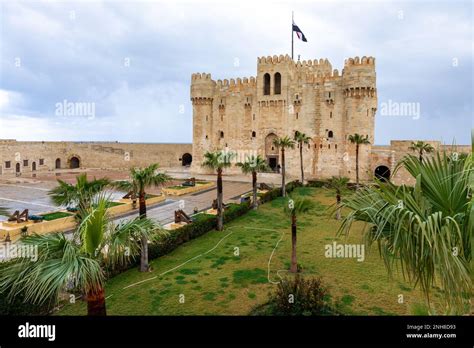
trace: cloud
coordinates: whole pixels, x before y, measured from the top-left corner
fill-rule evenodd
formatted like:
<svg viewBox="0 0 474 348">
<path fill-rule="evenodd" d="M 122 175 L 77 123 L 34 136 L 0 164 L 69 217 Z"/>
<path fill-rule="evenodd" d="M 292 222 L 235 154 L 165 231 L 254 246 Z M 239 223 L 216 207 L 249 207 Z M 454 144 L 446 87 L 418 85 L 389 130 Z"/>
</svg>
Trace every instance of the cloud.
<svg viewBox="0 0 474 348">
<path fill-rule="evenodd" d="M 209 72 L 215 79 L 255 76 L 257 56 L 289 53 L 291 11 L 295 10 L 295 20 L 308 38 L 308 43 L 295 42 L 295 54 L 303 59 L 328 58 L 336 69 L 342 70 L 344 59 L 350 56 L 374 55 L 377 60 L 377 77 L 379 101 L 417 102 L 421 104 L 422 116 L 417 127 L 403 119 L 388 119 L 378 115 L 376 121 L 376 143 L 387 143 L 392 139 L 417 138 L 455 138 L 461 143 L 469 143 L 470 135 L 466 126 L 472 116 L 472 6 L 471 2 L 372 2 L 326 1 L 322 2 L 242 1 L 237 3 L 172 1 L 124 2 L 42 2 L 2 2 L 0 89 L 8 95 L 0 94 L 0 118 L 11 130 L 0 129 L 0 135 L 27 140 L 104 140 L 165 142 L 192 142 L 192 118 L 189 91 L 190 75 L 195 72 Z M 96 118 L 85 121 L 79 118 L 58 118 L 55 114 L 55 104 L 64 101 L 95 103 Z"/>
</svg>

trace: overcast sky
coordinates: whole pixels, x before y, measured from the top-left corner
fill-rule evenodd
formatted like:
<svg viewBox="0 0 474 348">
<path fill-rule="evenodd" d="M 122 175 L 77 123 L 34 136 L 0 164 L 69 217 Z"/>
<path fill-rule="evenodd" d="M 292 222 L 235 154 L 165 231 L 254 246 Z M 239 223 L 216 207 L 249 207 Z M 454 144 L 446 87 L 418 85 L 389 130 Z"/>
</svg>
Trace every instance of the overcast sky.
<svg viewBox="0 0 474 348">
<path fill-rule="evenodd" d="M 308 39 L 307 43 L 295 41 L 295 55 L 301 55 L 301 59 L 327 58 L 341 72 L 345 58 L 364 55 L 376 57 L 377 81 L 379 108 L 376 118 L 375 144 L 388 144 L 391 139 L 434 139 L 448 143 L 469 144 L 473 115 L 473 68 L 472 64 L 473 34 L 473 13 L 471 1 L 420 1 L 414 2 L 372 1 L 303 1 L 299 2 L 241 1 L 147 1 L 22 2 L 23 1 L 1 1 L 0 32 L 0 138 L 13 138 L 19 140 L 67 140 L 151 142 L 192 142 L 192 110 L 189 93 L 190 75 L 195 72 L 209 72 L 214 79 L 255 76 L 257 56 L 290 54 L 291 10 L 295 11 L 295 21 Z M 397 116 L 395 108 L 383 115 L 381 109 L 382 104 L 395 106 L 399 103 L 417 103 L 411 113 Z M 80 114 L 69 115 L 58 107 L 64 102 L 88 103 L 89 109 Z"/>
</svg>

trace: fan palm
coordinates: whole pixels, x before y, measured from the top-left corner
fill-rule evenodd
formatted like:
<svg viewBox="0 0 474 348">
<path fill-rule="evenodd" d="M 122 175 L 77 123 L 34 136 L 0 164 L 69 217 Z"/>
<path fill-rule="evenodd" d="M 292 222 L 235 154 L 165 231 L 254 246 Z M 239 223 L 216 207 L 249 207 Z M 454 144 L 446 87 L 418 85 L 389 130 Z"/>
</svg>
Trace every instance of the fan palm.
<svg viewBox="0 0 474 348">
<path fill-rule="evenodd" d="M 231 160 L 235 157 L 235 153 L 221 150 L 222 151 L 208 152 L 204 153 L 204 160 L 202 166 L 213 170 L 217 172 L 217 230 L 222 232 L 223 228 L 223 213 L 222 209 L 223 205 L 223 184 L 222 177 L 223 169 L 231 166 Z"/>
<path fill-rule="evenodd" d="M 131 192 L 133 197 L 138 197 L 139 205 L 139 218 L 146 218 L 147 209 L 146 204 L 146 188 L 159 186 L 171 180 L 169 176 L 164 173 L 159 173 L 157 172 L 159 165 L 156 163 L 144 168 L 130 168 L 130 180 L 120 181 L 113 182 L 113 186 L 124 191 Z M 142 235 L 140 240 L 141 246 L 141 252 L 140 271 L 145 272 L 149 271 L 148 252 L 148 241 L 145 235 Z"/>
<path fill-rule="evenodd" d="M 295 273 L 298 271 L 297 262 L 296 248 L 297 238 L 297 215 L 304 214 L 310 210 L 314 207 L 314 203 L 311 199 L 298 197 L 294 199 L 290 198 L 285 206 L 285 211 L 291 218 L 291 225 L 292 245 L 291 264 L 290 268 L 290 272 Z"/>
<path fill-rule="evenodd" d="M 83 217 L 74 234 L 74 238 L 67 238 L 64 233 L 58 233 L 42 235 L 35 234 L 22 238 L 21 242 L 38 250 L 35 262 L 28 258 L 19 258 L 12 260 L 12 264 L 4 269 L 0 277 L 0 293 L 4 293 L 10 301 L 20 293 L 24 294 L 24 301 L 38 304 L 42 304 L 49 301 L 56 302 L 61 293 L 68 290 L 79 291 L 84 294 L 87 302 L 88 315 L 106 315 L 105 294 L 104 287 L 107 269 L 126 264 L 140 253 L 134 240 L 139 236 L 144 235 L 151 239 L 153 235 L 158 235 L 154 230 L 158 227 L 152 220 L 136 218 L 116 225 L 112 222 L 107 214 L 108 200 L 102 197 L 98 199 L 98 203 L 83 210 Z"/>
<path fill-rule="evenodd" d="M 304 175 L 303 156 L 303 144 L 308 145 L 311 139 L 311 138 L 304 133 L 302 133 L 296 130 L 294 140 L 299 144 L 300 160 L 301 178 L 301 182 L 304 186 Z"/>
<path fill-rule="evenodd" d="M 58 186 L 48 192 L 54 203 L 59 206 L 72 206 L 76 208 L 84 208 L 89 206 L 96 195 L 104 190 L 108 186 L 110 185 L 110 181 L 106 178 L 96 179 L 89 181 L 86 173 L 76 176 L 76 184 L 74 185 L 58 179 Z"/>
<path fill-rule="evenodd" d="M 252 155 L 252 156 L 247 157 L 245 162 L 241 163 L 237 163 L 237 166 L 239 166 L 244 174 L 252 173 L 252 181 L 253 203 L 253 209 L 257 209 L 258 205 L 257 198 L 257 173 L 267 171 L 270 169 L 267 163 L 262 157 L 258 155 L 256 156 Z"/>
<path fill-rule="evenodd" d="M 357 133 L 356 133 L 352 135 L 349 135 L 349 141 L 354 144 L 356 145 L 356 182 L 358 188 L 359 186 L 359 153 L 360 145 L 370 144 L 369 139 L 368 141 L 368 136 L 363 136 Z"/>
<path fill-rule="evenodd" d="M 345 177 L 337 177 L 333 176 L 332 178 L 328 180 L 327 185 L 330 188 L 334 189 L 336 192 L 336 219 L 339 220 L 341 219 L 341 198 L 343 190 L 347 188 L 347 185 L 349 181 L 349 178 Z"/>
<path fill-rule="evenodd" d="M 280 149 L 281 153 L 281 165 L 282 173 L 281 171 L 282 181 L 282 196 L 284 197 L 286 196 L 285 177 L 285 149 L 293 149 L 295 145 L 295 142 L 287 136 L 283 137 L 274 139 L 273 144 L 276 147 Z"/>
<path fill-rule="evenodd" d="M 400 264 L 403 272 L 414 285 L 420 284 L 429 304 L 431 287 L 440 283 L 448 308 L 461 308 L 465 297 L 472 293 L 469 264 L 472 250 L 471 244 L 474 227 L 474 208 L 472 194 L 469 188 L 469 178 L 474 169 L 472 157 L 468 157 L 463 160 L 454 161 L 449 159 L 446 153 L 438 154 L 432 158 L 421 162 L 417 157 L 409 155 L 402 160 L 396 169 L 404 167 L 416 181 L 415 187 L 397 186 L 389 182 L 380 184 L 376 187 L 368 187 L 359 191 L 342 205 L 353 211 L 344 219 L 339 232 L 348 232 L 353 221 L 364 221 L 371 227 L 365 232 L 369 243 L 377 242 L 389 273 L 396 263 Z"/>
<path fill-rule="evenodd" d="M 422 141 L 415 141 L 417 142 L 412 142 L 410 147 L 408 148 L 412 151 L 418 152 L 418 157 L 420 162 L 422 162 L 424 153 L 432 153 L 434 150 L 433 146 L 429 144 Z"/>
</svg>

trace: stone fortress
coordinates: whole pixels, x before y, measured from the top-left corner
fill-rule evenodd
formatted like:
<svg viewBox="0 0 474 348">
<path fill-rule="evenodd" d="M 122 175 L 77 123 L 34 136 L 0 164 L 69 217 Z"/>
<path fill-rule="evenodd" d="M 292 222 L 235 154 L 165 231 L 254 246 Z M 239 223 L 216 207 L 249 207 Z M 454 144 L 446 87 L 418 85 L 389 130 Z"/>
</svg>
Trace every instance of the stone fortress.
<svg viewBox="0 0 474 348">
<path fill-rule="evenodd" d="M 388 177 L 393 171 L 398 161 L 410 151 L 411 140 L 393 141 L 387 146 L 373 146 L 377 98 L 375 57 L 346 58 L 342 71 L 333 68 L 327 59 L 294 62 L 289 56 L 258 57 L 256 77 L 214 81 L 209 73 L 194 73 L 191 78 L 191 98 L 193 110 L 193 144 L 126 143 L 114 142 L 23 142 L 12 140 L 0 140 L 0 175 L 19 175 L 45 171 L 82 168 L 123 169 L 157 162 L 164 168 L 184 168 L 190 175 L 210 173 L 201 165 L 204 152 L 225 149 L 242 154 L 258 154 L 265 158 L 272 169 L 278 170 L 281 161 L 279 150 L 272 145 L 276 137 L 288 136 L 293 139 L 296 130 L 304 133 L 312 139 L 303 149 L 305 179 L 323 179 L 333 176 L 346 176 L 355 181 L 355 145 L 350 143 L 347 136 L 356 133 L 369 137 L 370 145 L 361 145 L 359 156 L 359 171 L 361 180 L 370 180 L 376 175 Z M 287 175 L 291 179 L 300 177 L 299 148 L 286 150 Z M 397 183 L 405 182 L 409 177 L 401 171 L 391 179 Z M 444 145 L 437 141 L 428 141 L 436 150 L 451 149 L 451 145 Z M 470 146 L 465 145 L 456 147 L 457 152 L 470 152 Z M 226 170 L 227 174 L 240 173 L 240 168 Z"/>
<path fill-rule="evenodd" d="M 355 152 L 348 140 L 348 135 L 356 133 L 367 135 L 372 144 L 374 137 L 374 121 L 377 105 L 375 59 L 371 57 L 347 59 L 341 73 L 326 59 L 310 61 L 295 62 L 288 55 L 258 58 L 257 76 L 248 78 L 234 80 L 214 81 L 209 74 L 196 74 L 192 75 L 191 92 L 194 124 L 193 147 L 194 169 L 199 170 L 201 157 L 206 151 L 227 147 L 231 150 L 257 153 L 267 160 L 270 167 L 275 168 L 280 164 L 279 150 L 271 144 L 275 138 L 285 136 L 293 138 L 296 131 L 303 132 L 313 140 L 303 148 L 304 168 L 306 178 L 315 177 L 347 176 L 355 180 L 354 158 Z M 360 171 L 361 179 L 371 178 L 370 165 L 371 145 L 360 147 Z M 287 173 L 291 176 L 298 176 L 300 172 L 299 151 L 286 150 Z"/>
<path fill-rule="evenodd" d="M 411 141 L 392 141 L 390 146 L 374 146 L 374 129 L 377 101 L 375 57 L 347 58 L 341 72 L 333 68 L 328 60 L 324 59 L 295 62 L 291 57 L 281 55 L 257 58 L 257 77 L 213 81 L 210 74 L 202 73 L 193 74 L 191 80 L 191 98 L 193 105 L 193 170 L 197 172 L 205 171 L 200 165 L 204 152 L 227 148 L 231 151 L 259 154 L 265 159 L 271 168 L 277 168 L 280 163 L 280 151 L 272 145 L 274 138 L 286 136 L 293 138 L 296 131 L 303 132 L 312 139 L 303 149 L 305 178 L 325 179 L 334 176 L 345 176 L 355 181 L 355 145 L 348 140 L 349 135 L 357 133 L 368 137 L 370 144 L 359 146 L 359 172 L 361 180 L 371 180 L 375 175 L 389 177 L 399 160 L 410 151 Z M 285 151 L 285 159 L 288 175 L 295 178 L 300 177 L 300 162 L 299 149 Z M 394 179 L 400 183 L 408 179 L 406 173 L 400 172 Z M 442 150 L 445 146 L 436 141 L 427 141 L 436 149 Z M 458 146 L 456 151 L 469 152 L 470 146 Z M 240 168 L 233 168 L 235 173 Z"/>
</svg>

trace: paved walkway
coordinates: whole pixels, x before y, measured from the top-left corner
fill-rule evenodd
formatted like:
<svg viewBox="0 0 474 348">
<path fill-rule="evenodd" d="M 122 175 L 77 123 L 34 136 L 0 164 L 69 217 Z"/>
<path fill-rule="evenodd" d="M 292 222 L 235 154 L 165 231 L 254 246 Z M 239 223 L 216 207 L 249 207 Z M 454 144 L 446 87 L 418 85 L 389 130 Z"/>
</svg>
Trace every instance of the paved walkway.
<svg viewBox="0 0 474 348">
<path fill-rule="evenodd" d="M 171 196 L 164 202 L 158 205 L 148 208 L 147 212 L 147 216 L 156 220 L 161 224 L 165 224 L 174 221 L 174 211 L 181 208 L 189 215 L 193 213 L 195 208 L 199 211 L 210 208 L 214 199 L 216 199 L 218 189 L 214 188 L 192 194 L 180 196 Z M 224 192 L 224 202 L 227 203 L 237 199 L 242 194 L 251 191 L 252 187 L 250 183 L 238 182 L 224 182 L 223 188 Z M 139 213 L 135 212 L 135 213 L 119 219 L 118 220 L 128 219 Z"/>
</svg>

